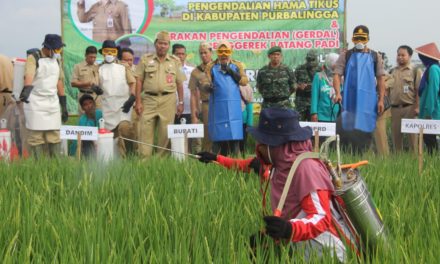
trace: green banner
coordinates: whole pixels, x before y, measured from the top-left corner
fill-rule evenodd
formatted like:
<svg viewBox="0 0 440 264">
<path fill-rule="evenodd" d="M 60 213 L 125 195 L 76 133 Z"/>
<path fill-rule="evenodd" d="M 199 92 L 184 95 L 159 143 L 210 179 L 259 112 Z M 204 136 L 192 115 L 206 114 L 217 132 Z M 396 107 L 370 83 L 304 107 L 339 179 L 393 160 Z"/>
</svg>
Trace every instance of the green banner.
<svg viewBox="0 0 440 264">
<path fill-rule="evenodd" d="M 179 43 L 186 45 L 189 61 L 195 64 L 199 63 L 198 46 L 202 41 L 211 43 L 214 50 L 219 41 L 226 40 L 232 43 L 234 51 L 233 58 L 243 62 L 252 87 L 255 81 L 258 69 L 268 63 L 266 52 L 271 47 L 276 45 L 283 48 L 283 62 L 293 68 L 304 62 L 305 55 L 309 49 L 317 49 L 322 62 L 325 54 L 342 48 L 344 42 L 345 0 L 307 0 L 285 1 L 215 1 L 201 0 L 197 1 L 181 0 L 65 0 L 63 4 L 63 38 L 67 45 L 63 53 L 67 92 L 69 96 L 68 107 L 70 112 L 76 112 L 77 90 L 70 87 L 70 78 L 74 65 L 83 60 L 86 47 L 94 44 L 99 50 L 104 39 L 114 39 L 120 46 L 132 48 L 135 52 L 135 63 L 139 62 L 139 57 L 148 52 L 154 52 L 154 39 L 158 31 L 167 30 L 172 38 L 172 44 Z M 258 102 L 258 93 L 255 98 Z"/>
</svg>

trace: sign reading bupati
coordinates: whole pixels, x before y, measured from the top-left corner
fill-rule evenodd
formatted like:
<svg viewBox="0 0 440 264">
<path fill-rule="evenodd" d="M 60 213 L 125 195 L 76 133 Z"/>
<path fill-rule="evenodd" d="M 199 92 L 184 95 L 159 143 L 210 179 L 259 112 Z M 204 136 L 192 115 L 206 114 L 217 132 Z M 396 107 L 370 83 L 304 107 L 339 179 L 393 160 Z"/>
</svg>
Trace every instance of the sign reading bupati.
<svg viewBox="0 0 440 264">
<path fill-rule="evenodd" d="M 332 136 L 336 135 L 336 123 L 332 123 L 310 122 L 300 122 L 300 126 L 303 127 L 308 126 L 312 128 L 314 134 L 316 130 L 319 134 L 319 136 Z"/>
<path fill-rule="evenodd" d="M 420 128 L 423 128 L 423 134 L 440 134 L 440 120 L 435 120 L 413 119 L 402 119 L 401 124 L 401 132 L 404 133 L 409 133 L 416 134 L 420 133 Z"/>
<path fill-rule="evenodd" d="M 82 135 L 81 136 L 81 140 L 97 141 L 98 137 L 98 128 L 96 127 L 75 126 L 61 126 L 60 133 L 60 138 L 63 139 L 73 140 L 77 140 L 78 134 Z"/>
<path fill-rule="evenodd" d="M 187 136 L 187 138 L 202 138 L 204 137 L 204 133 L 203 124 L 190 124 L 186 125 L 168 125 L 168 138 L 181 138 Z"/>
</svg>

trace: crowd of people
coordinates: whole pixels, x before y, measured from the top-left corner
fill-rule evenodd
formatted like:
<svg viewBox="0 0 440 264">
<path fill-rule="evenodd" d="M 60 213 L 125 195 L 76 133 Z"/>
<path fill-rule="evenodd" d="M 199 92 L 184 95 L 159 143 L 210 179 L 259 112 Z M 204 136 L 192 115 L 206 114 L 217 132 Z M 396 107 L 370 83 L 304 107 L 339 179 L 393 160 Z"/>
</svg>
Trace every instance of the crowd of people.
<svg viewBox="0 0 440 264">
<path fill-rule="evenodd" d="M 174 123 L 203 123 L 205 136 L 202 140 L 192 140 L 190 150 L 200 156 L 199 160 L 207 163 L 215 161 L 223 166 L 264 175 L 271 167 L 270 188 L 271 207 L 275 210 L 291 166 L 300 154 L 312 151 L 311 128 L 300 128 L 299 121 L 335 122 L 343 143 L 359 153 L 368 148 L 374 135 L 378 151 L 385 156 L 389 152 L 386 134 L 386 112 L 391 114 L 392 139 L 395 151 L 403 151 L 400 123 L 402 118 L 440 119 L 440 53 L 434 42 L 414 49 L 427 70 L 423 72 L 411 64 L 412 48 L 403 44 L 397 50 L 397 65 L 389 73 L 385 71 L 381 54 L 368 48 L 369 30 L 365 25 L 354 28 L 352 40 L 354 48 L 337 54 L 331 53 L 326 56 L 324 65 L 320 65 L 316 50 L 309 51 L 303 64 L 294 71 L 283 63 L 282 48 L 275 46 L 267 51 L 269 62 L 257 73 L 256 88 L 262 97 L 262 109 L 257 128 L 253 126 L 252 91 L 242 63 L 232 58 L 233 50 L 229 42 L 221 41 L 216 52 L 218 58 L 213 58 L 213 50 L 208 43 L 199 43 L 200 66 L 191 65 L 186 59 L 186 47 L 178 42 L 172 46 L 172 56 L 169 52 L 171 42 L 168 32 L 160 31 L 155 38 L 155 52 L 143 55 L 138 65 L 133 64 L 133 51 L 127 48 L 120 49 L 113 40 L 105 40 L 99 50 L 95 46 L 86 47 L 84 61 L 74 66 L 70 85 L 79 90 L 78 96 L 81 126 L 98 126 L 98 121 L 102 116 L 105 121 L 105 128 L 112 131 L 118 140 L 118 150 L 121 156 L 136 152 L 145 159 L 153 154 L 153 145 L 168 148 L 167 126 Z M 11 98 L 13 66 L 6 57 L 0 55 L 0 116 L 15 102 L 23 107 L 27 132 L 26 141 L 33 156 L 48 155 L 54 156 L 60 153 L 60 127 L 68 118 L 64 85 L 64 72 L 59 61 L 64 45 L 59 35 L 47 34 L 40 50 L 30 52 L 25 65 L 24 86 L 19 98 Z M 340 261 L 346 260 L 345 246 L 355 243 L 344 222 L 333 206 L 334 189 L 325 166 L 321 161 L 309 159 L 300 163 L 281 215 L 264 217 L 267 234 L 273 238 L 305 243 L 304 247 L 316 249 L 330 248 Z M 257 140 L 256 157 L 241 160 L 230 158 L 244 152 L 242 141 L 246 138 L 247 131 Z M 437 149 L 436 135 L 425 135 L 424 139 L 430 153 Z M 84 141 L 81 149 L 85 155 L 94 155 L 94 143 Z M 98 52 L 105 58 L 100 65 L 95 64 Z M 120 137 L 147 143 L 139 146 Z M 416 140 L 410 136 L 412 150 L 417 150 Z M 164 149 L 156 149 L 156 155 L 165 155 Z M 295 93 L 295 108 L 289 99 Z M 74 143 L 71 152 L 76 152 Z"/>
<path fill-rule="evenodd" d="M 191 152 L 210 151 L 224 155 L 237 155 L 244 152 L 246 128 L 253 125 L 253 92 L 242 63 L 234 59 L 232 45 L 226 41 L 218 42 L 217 59 L 213 55 L 213 50 L 207 42 L 200 43 L 199 50 L 201 64 L 196 66 L 186 60 L 187 52 L 185 45 L 176 42 L 171 48 L 169 32 L 163 31 L 157 34 L 154 53 L 145 54 L 137 65 L 133 64 L 134 52 L 129 48 L 121 48 L 112 40 L 105 40 L 99 50 L 94 46 L 86 47 L 84 60 L 74 66 L 70 82 L 72 87 L 78 89 L 78 102 L 93 101 L 92 108 L 102 110 L 106 129 L 113 131 L 115 135 L 149 144 L 139 145 L 119 139 L 118 149 L 122 157 L 130 153 L 137 153 L 146 159 L 155 152 L 159 155 L 165 155 L 164 149 L 154 150 L 152 145 L 168 148 L 167 125 L 172 124 L 203 122 L 205 138 L 201 139 L 192 139 L 188 147 Z M 321 66 L 317 50 L 310 50 L 305 57 L 305 62 L 294 70 L 283 62 L 283 50 L 277 46 L 271 47 L 267 53 L 269 62 L 258 71 L 255 87 L 262 99 L 261 108 L 274 108 L 294 109 L 299 113 L 301 121 L 336 122 L 343 145 L 361 153 L 371 146 L 374 137 L 377 153 L 384 155 L 390 154 L 387 132 L 387 119 L 391 118 L 392 144 L 394 152 L 400 152 L 405 148 L 401 131 L 401 119 L 406 118 L 437 119 L 439 114 L 438 75 L 440 53 L 434 42 L 415 49 L 426 68 L 425 72 L 411 63 L 413 49 L 405 44 L 397 48 L 397 65 L 388 72 L 384 68 L 384 55 L 369 48 L 369 28 L 361 25 L 354 28 L 352 40 L 354 48 L 337 53 L 327 54 Z M 60 61 L 64 44 L 59 35 L 47 34 L 41 49 L 33 49 L 29 51 L 25 67 L 24 87 L 19 98 L 14 99 L 21 104 L 26 117 L 27 143 L 32 153 L 40 154 L 47 150 L 52 155 L 59 152 L 59 130 L 62 122 L 68 118 L 64 85 L 64 73 Z M 13 66 L 6 56 L 1 56 L 1 114 L 6 111 L 7 106 L 14 103 L 11 95 L 12 89 Z M 437 146 L 435 135 L 425 135 L 424 140 L 430 154 Z M 418 145 L 414 135 L 409 135 L 410 149 L 416 151 Z M 96 62 L 98 52 L 104 59 L 100 66 Z M 86 115 L 83 104 L 79 103 L 79 114 Z M 96 126 L 97 122 L 79 122 Z M 98 116 L 93 110 L 87 117 Z M 294 93 L 294 105 L 290 99 Z"/>
</svg>

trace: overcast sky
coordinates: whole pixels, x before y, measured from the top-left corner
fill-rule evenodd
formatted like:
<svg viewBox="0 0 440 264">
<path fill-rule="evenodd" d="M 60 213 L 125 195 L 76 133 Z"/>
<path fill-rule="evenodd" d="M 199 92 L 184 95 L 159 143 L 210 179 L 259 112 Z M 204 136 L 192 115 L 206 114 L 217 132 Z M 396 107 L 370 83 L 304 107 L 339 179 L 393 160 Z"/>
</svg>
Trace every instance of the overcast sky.
<svg viewBox="0 0 440 264">
<path fill-rule="evenodd" d="M 370 29 L 370 41 L 369 46 L 374 49 L 387 52 L 391 62 L 395 61 L 396 48 L 403 43 L 415 47 L 434 41 L 440 48 L 440 24 L 438 17 L 440 10 L 440 0 L 348 0 L 347 15 L 348 39 L 351 40 L 352 30 L 357 24 L 366 24 Z M 23 57 L 26 49 L 34 47 L 40 47 L 46 33 L 61 33 L 60 19 L 60 0 L 0 0 L 0 37 L 0 53 L 13 57 Z"/>
</svg>

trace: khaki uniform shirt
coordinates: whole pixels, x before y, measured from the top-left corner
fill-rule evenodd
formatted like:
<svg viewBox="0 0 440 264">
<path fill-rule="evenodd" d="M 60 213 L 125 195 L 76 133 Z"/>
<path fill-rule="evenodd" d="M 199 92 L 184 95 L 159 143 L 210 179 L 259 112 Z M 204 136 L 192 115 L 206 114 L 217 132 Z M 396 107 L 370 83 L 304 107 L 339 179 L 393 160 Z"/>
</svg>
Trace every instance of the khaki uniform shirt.
<svg viewBox="0 0 440 264">
<path fill-rule="evenodd" d="M 3 92 L 12 92 L 13 88 L 13 66 L 10 59 L 9 58 L 5 56 L 0 54 L 0 93 Z"/>
<path fill-rule="evenodd" d="M 346 52 L 342 52 L 337 61 L 335 65 L 335 68 L 334 73 L 339 75 L 342 76 L 345 74 L 346 60 Z M 383 62 L 382 57 L 377 53 L 376 73 L 375 72 L 376 77 L 385 75 L 386 73 Z M 366 51 L 369 52 L 370 50 Z"/>
<path fill-rule="evenodd" d="M 99 83 L 99 77 L 98 70 L 99 66 L 95 64 L 91 65 L 89 65 L 86 61 L 82 61 L 84 62 L 79 63 L 74 66 L 74 68 L 72 76 L 72 81 L 89 82 L 93 84 L 98 85 Z"/>
<path fill-rule="evenodd" d="M 180 59 L 172 55 L 167 54 L 165 58 L 161 63 L 156 53 L 153 54 L 147 54 L 143 55 L 140 62 L 136 68 L 136 77 L 142 81 L 143 85 L 143 92 L 155 94 L 166 93 L 173 93 L 177 91 L 177 84 L 182 84 L 186 79 L 185 75 L 182 70 Z"/>
<path fill-rule="evenodd" d="M 35 58 L 33 55 L 29 55 L 27 58 L 25 65 L 25 76 L 32 75 L 30 76 L 35 76 L 37 69 L 36 65 L 37 66 Z M 59 62 L 60 70 L 59 80 L 63 81 L 64 80 L 64 76 L 63 67 L 61 67 L 61 62 L 57 61 Z M 41 56 L 41 58 L 46 58 L 49 56 L 45 56 L 45 54 L 41 51 L 40 50 Z"/>
<path fill-rule="evenodd" d="M 208 88 L 210 85 L 207 75 L 205 71 L 206 69 L 206 65 L 202 64 L 198 66 L 192 71 L 189 82 L 189 89 L 192 91 L 199 90 L 200 92 L 200 99 L 203 103 L 209 101 L 209 95 L 210 97 L 209 91 L 205 88 Z"/>
<path fill-rule="evenodd" d="M 78 18 L 81 23 L 85 23 L 93 21 L 93 41 L 102 42 L 108 39 L 115 40 L 123 35 L 132 33 L 132 29 L 127 4 L 122 1 L 116 0 L 109 0 L 104 4 L 100 1 L 92 5 L 88 11 L 85 11 L 85 3 L 78 4 L 77 11 Z"/>
<path fill-rule="evenodd" d="M 391 105 L 398 106 L 406 104 L 415 104 L 418 90 L 422 74 L 421 69 L 417 69 L 411 64 L 401 67 L 397 67 L 393 68 L 391 75 L 393 81 L 387 82 L 390 89 L 390 93 Z"/>
</svg>

